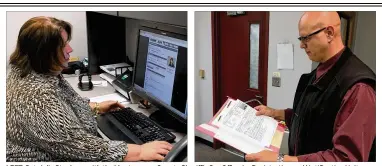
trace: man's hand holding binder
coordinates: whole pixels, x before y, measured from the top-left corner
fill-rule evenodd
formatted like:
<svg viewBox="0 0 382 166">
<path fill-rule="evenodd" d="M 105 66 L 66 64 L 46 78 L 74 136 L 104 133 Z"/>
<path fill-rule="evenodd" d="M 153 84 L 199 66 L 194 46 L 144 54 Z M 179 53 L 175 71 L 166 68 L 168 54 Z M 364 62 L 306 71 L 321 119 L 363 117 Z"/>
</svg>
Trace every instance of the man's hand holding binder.
<svg viewBox="0 0 382 166">
<path fill-rule="evenodd" d="M 280 110 L 271 108 L 263 105 L 259 105 L 261 106 L 256 106 L 255 108 L 257 111 L 256 115 L 258 116 L 263 115 L 271 117 L 275 119 L 276 120 L 280 121 L 284 121 L 285 119 L 285 115 L 284 110 Z"/>
<path fill-rule="evenodd" d="M 286 161 L 292 162 L 296 162 L 298 161 L 296 157 L 286 155 L 277 153 L 277 152 L 266 150 L 262 150 L 261 152 L 248 154 L 245 157 L 245 161 L 267 162 Z M 285 119 L 285 110 L 279 110 L 275 109 L 262 105 L 258 106 L 254 108 L 257 110 L 256 115 L 259 116 L 263 115 L 271 117 L 275 119 L 275 120 L 284 121 Z"/>
<path fill-rule="evenodd" d="M 274 119 L 268 116 L 255 115 L 263 113 L 272 113 L 266 109 L 259 113 L 260 112 L 241 101 L 229 98 L 223 105 L 219 111 L 208 123 L 198 126 L 197 129 L 203 133 L 208 135 L 229 145 L 247 154 L 260 152 L 263 150 L 268 150 L 278 152 L 281 144 L 283 133 L 285 128 Z"/>
</svg>

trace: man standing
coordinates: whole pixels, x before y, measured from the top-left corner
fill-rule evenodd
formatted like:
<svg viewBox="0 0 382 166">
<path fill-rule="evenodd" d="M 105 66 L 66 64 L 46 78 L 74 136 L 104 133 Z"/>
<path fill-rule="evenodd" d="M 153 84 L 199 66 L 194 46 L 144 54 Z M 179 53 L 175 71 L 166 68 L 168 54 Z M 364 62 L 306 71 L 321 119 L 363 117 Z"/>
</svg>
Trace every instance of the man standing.
<svg viewBox="0 0 382 166">
<path fill-rule="evenodd" d="M 250 154 L 246 155 L 246 161 L 278 161 L 311 162 L 334 161 L 375 161 L 376 116 L 376 110 L 375 73 L 362 62 L 352 53 L 350 49 L 345 47 L 341 38 L 341 23 L 340 18 L 337 12 L 305 12 L 301 18 L 298 25 L 301 44 L 300 47 L 304 49 L 308 56 L 311 60 L 320 63 L 317 69 L 308 74 L 302 75 L 298 84 L 294 100 L 293 109 L 278 110 L 263 106 L 255 107 L 259 111 L 257 115 L 266 115 L 274 118 L 278 120 L 285 120 L 290 132 L 288 143 L 289 147 L 289 155 L 285 155 L 265 150 L 258 153 Z"/>
</svg>

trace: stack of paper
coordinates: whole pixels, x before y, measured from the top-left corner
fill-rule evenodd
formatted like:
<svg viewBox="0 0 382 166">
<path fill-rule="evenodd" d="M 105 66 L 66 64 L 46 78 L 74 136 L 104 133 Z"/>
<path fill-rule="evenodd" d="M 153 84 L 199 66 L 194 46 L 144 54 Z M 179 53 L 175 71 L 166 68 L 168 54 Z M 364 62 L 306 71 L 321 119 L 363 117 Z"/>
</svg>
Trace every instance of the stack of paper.
<svg viewBox="0 0 382 166">
<path fill-rule="evenodd" d="M 285 128 L 272 118 L 267 116 L 256 116 L 256 110 L 243 102 L 242 101 L 229 98 L 224 104 L 217 114 L 206 124 L 202 124 L 196 128 L 197 130 L 231 146 L 247 154 L 252 153 L 256 153 L 266 149 L 277 152 L 279 151 L 283 134 Z"/>
<path fill-rule="evenodd" d="M 127 68 L 127 67 L 131 66 L 126 63 L 116 63 L 118 64 L 113 64 L 100 66 L 101 69 L 106 72 L 114 76 L 116 76 L 116 68 L 121 67 L 126 67 L 126 68 L 123 68 L 122 71 L 117 70 L 117 74 L 121 74 L 127 70 Z"/>
<path fill-rule="evenodd" d="M 97 96 L 97 97 L 90 98 L 90 102 L 101 102 L 109 100 L 114 100 L 119 102 L 120 103 L 125 104 L 129 102 L 127 99 L 118 93 L 114 93 L 110 94 L 101 96 Z"/>
<path fill-rule="evenodd" d="M 116 77 L 108 73 L 102 73 L 99 75 L 100 77 L 101 78 L 108 82 L 108 83 L 112 84 L 112 83 L 116 78 Z"/>
</svg>

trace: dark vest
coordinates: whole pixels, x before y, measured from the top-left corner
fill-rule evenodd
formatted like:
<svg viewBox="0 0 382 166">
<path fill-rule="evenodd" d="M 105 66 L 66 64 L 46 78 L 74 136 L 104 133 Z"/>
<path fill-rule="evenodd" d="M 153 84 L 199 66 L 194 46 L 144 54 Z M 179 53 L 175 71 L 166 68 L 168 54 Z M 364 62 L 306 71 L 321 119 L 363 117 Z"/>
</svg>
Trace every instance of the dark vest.
<svg viewBox="0 0 382 166">
<path fill-rule="evenodd" d="M 375 73 L 361 61 L 347 48 L 346 48 L 338 60 L 316 84 L 312 84 L 316 78 L 316 70 L 315 70 L 308 74 L 303 74 L 300 79 L 296 90 L 293 107 L 293 113 L 291 121 L 290 133 L 288 145 L 289 145 L 289 154 L 295 156 L 318 152 L 333 148 L 332 139 L 334 135 L 334 123 L 342 101 L 345 94 L 354 84 L 361 82 L 366 83 L 375 89 Z M 370 154 L 370 158 L 374 154 Z M 375 142 L 373 146 L 375 147 Z"/>
</svg>

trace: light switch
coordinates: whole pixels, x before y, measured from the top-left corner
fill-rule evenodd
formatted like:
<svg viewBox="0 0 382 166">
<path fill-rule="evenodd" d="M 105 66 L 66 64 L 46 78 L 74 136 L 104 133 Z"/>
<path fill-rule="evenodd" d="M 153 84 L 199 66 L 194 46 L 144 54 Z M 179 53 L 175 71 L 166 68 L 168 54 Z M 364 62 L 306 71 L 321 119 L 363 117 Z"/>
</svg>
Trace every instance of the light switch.
<svg viewBox="0 0 382 166">
<path fill-rule="evenodd" d="M 199 75 L 201 79 L 204 79 L 205 77 L 205 70 L 201 69 L 199 71 Z"/>
<path fill-rule="evenodd" d="M 272 86 L 276 87 L 280 87 L 281 85 L 281 81 L 280 72 L 273 72 L 272 77 Z"/>
<path fill-rule="evenodd" d="M 276 87 L 280 87 L 281 85 L 281 78 L 279 77 L 272 77 L 272 86 Z"/>
</svg>

